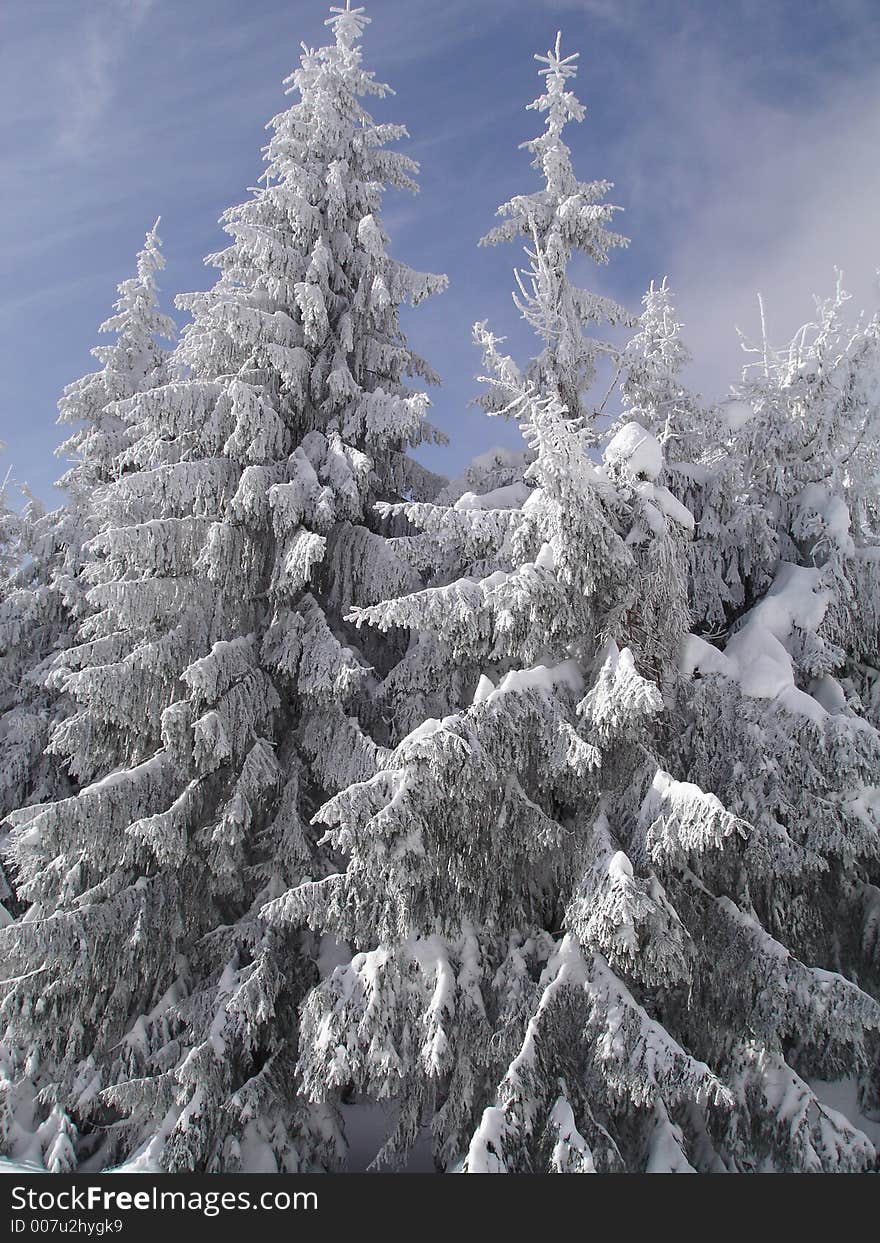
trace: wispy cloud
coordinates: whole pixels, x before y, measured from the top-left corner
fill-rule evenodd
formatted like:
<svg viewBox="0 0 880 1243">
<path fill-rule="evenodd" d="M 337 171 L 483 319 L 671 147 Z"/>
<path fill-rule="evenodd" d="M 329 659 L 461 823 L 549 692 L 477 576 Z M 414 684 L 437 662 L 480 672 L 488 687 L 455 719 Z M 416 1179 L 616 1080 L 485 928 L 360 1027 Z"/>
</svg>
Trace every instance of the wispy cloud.
<svg viewBox="0 0 880 1243">
<path fill-rule="evenodd" d="M 77 43 L 67 60 L 65 103 L 58 132 L 59 147 L 67 154 L 75 155 L 84 151 L 90 142 L 95 126 L 110 105 L 119 86 L 119 70 L 131 41 L 145 21 L 156 0 L 105 0 L 86 13 L 74 37 Z"/>
</svg>

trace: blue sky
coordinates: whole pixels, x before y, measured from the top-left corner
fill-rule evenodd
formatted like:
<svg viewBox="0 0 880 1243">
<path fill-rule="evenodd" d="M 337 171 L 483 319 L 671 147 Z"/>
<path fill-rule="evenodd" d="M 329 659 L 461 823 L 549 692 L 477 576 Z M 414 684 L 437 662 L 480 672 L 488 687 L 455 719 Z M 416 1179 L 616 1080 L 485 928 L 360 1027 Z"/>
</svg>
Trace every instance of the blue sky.
<svg viewBox="0 0 880 1243">
<path fill-rule="evenodd" d="M 730 0 L 722 5 L 695 0 L 449 0 L 372 0 L 365 62 L 397 91 L 375 113 L 408 125 L 407 149 L 422 165 L 420 196 L 388 198 L 384 217 L 397 257 L 450 276 L 450 291 L 406 318 L 411 338 L 444 378 L 433 417 L 452 439 L 449 449 L 431 451 L 431 465 L 454 474 L 476 451 L 515 440 L 515 432 L 468 407 L 480 361 L 470 341 L 470 324 L 484 317 L 522 355 L 530 345 L 509 298 L 517 248 L 476 249 L 502 200 L 538 184 L 519 143 L 537 132 L 540 119 L 523 109 L 538 91 L 532 53 L 545 51 L 561 27 L 564 49 L 581 51 L 578 89 L 589 116 L 569 137 L 580 176 L 611 178 L 631 246 L 589 280 L 635 309 L 648 280 L 669 275 L 696 359 L 691 379 L 704 393 L 722 394 L 736 374 L 740 355 L 734 324 L 755 330 L 755 292 L 763 292 L 772 332 L 783 339 L 810 315 L 810 292 L 829 292 L 839 263 L 859 304 L 874 307 L 880 251 L 880 27 L 876 0 Z M 280 83 L 298 59 L 299 43 L 323 43 L 326 5 L 316 0 L 7 0 L 0 11 L 0 149 L 4 154 L 4 187 L 0 202 L 0 438 L 8 444 L 3 463 L 49 498 L 57 474 L 55 404 L 63 385 L 92 367 L 89 351 L 147 228 L 160 213 L 168 265 L 162 283 L 167 310 L 176 292 L 204 288 L 213 278 L 200 259 L 223 243 L 216 217 L 244 196 L 259 174 L 265 122 L 284 105 Z"/>
</svg>

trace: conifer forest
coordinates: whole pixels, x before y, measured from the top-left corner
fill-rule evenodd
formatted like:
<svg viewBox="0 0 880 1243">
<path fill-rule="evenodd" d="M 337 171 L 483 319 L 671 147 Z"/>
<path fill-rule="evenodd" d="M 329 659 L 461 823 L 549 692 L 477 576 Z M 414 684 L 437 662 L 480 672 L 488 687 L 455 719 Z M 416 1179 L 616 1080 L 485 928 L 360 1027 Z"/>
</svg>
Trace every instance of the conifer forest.
<svg viewBox="0 0 880 1243">
<path fill-rule="evenodd" d="M 303 44 L 254 160 L 256 184 L 222 214 L 204 288 L 177 295 L 161 239 L 176 223 L 145 190 L 141 242 L 94 332 L 94 367 L 62 390 L 56 499 L 41 500 L 4 450 L 0 523 L 0 1155 L 9 1167 L 69 1172 L 319 1173 L 429 1171 L 439 1173 L 870 1172 L 880 1155 L 880 310 L 857 305 L 834 268 L 793 337 L 745 336 L 739 380 L 705 396 L 688 379 L 694 358 L 676 298 L 676 272 L 643 273 L 641 303 L 618 304 L 606 284 L 627 243 L 616 188 L 589 159 L 590 18 L 547 11 L 545 47 L 519 65 L 521 152 L 501 153 L 521 186 L 485 222 L 481 246 L 501 248 L 510 273 L 506 311 L 443 329 L 473 342 L 472 424 L 504 428 L 504 446 L 471 456 L 465 432 L 456 478 L 433 469 L 447 432 L 434 416 L 445 359 L 416 349 L 421 303 L 441 322 L 447 277 L 410 266 L 386 204 L 418 189 L 420 171 L 392 91 L 370 68 L 390 19 L 338 0 L 319 48 Z"/>
</svg>

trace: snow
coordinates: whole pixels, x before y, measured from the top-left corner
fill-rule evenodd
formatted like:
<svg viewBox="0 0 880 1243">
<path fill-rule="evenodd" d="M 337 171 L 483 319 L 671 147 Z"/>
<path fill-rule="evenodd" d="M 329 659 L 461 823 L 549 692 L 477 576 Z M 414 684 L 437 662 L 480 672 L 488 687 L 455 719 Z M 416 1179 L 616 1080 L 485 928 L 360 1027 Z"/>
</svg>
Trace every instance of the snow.
<svg viewBox="0 0 880 1243">
<path fill-rule="evenodd" d="M 692 782 L 675 780 L 668 772 L 658 768 L 644 797 L 639 812 L 639 824 L 645 831 L 645 845 L 655 863 L 684 852 L 702 853 L 705 849 L 720 849 L 727 838 L 738 831 L 739 824 L 714 794 L 706 792 Z"/>
<path fill-rule="evenodd" d="M 847 806 L 852 814 L 859 817 L 872 833 L 876 832 L 876 827 L 880 820 L 880 787 L 860 785 L 847 801 Z M 878 927 L 880 927 L 880 901 L 875 905 L 873 913 L 866 922 L 864 934 L 866 938 L 870 936 L 870 928 L 873 923 L 875 929 L 874 942 L 878 941 Z"/>
<path fill-rule="evenodd" d="M 808 631 L 816 631 L 824 616 L 829 600 L 828 593 L 819 590 L 820 570 L 783 563 L 764 600 L 752 610 L 750 617 L 772 631 L 780 637 L 788 637 L 793 625 Z"/>
<path fill-rule="evenodd" d="M 164 1173 L 157 1156 L 161 1151 L 161 1142 L 153 1139 L 136 1151 L 129 1159 L 117 1166 L 108 1169 L 104 1172 L 112 1174 L 130 1174 L 155 1175 Z"/>
<path fill-rule="evenodd" d="M 838 496 L 831 495 L 826 488 L 818 484 L 812 484 L 804 488 L 793 501 L 793 508 L 800 512 L 801 520 L 808 522 L 811 514 L 817 515 L 821 523 L 824 537 L 836 543 L 847 553 L 851 553 L 854 547 L 850 532 L 851 524 L 851 517 L 848 505 Z"/>
<path fill-rule="evenodd" d="M 473 492 L 465 492 L 455 503 L 454 508 L 458 510 L 483 509 L 519 509 L 533 491 L 525 483 L 514 483 L 483 494 L 477 494 Z"/>
<path fill-rule="evenodd" d="M 428 718 L 409 733 L 401 742 L 399 746 L 407 745 L 419 742 L 430 736 L 441 728 L 443 723 L 441 720 L 434 718 Z"/>
<path fill-rule="evenodd" d="M 627 855 L 622 851 L 618 851 L 613 854 L 609 860 L 607 869 L 609 877 L 613 880 L 624 880 L 633 878 L 633 867 Z"/>
<path fill-rule="evenodd" d="M 495 689 L 495 685 L 487 675 L 481 673 L 473 700 L 474 704 L 480 703 L 487 699 Z"/>
<path fill-rule="evenodd" d="M 740 683 L 745 694 L 761 698 L 773 698 L 789 688 L 794 688 L 795 680 L 791 656 L 785 645 L 795 626 L 806 631 L 816 631 L 827 608 L 828 594 L 819 590 L 820 571 L 784 563 L 764 599 L 751 610 L 744 625 L 730 639 L 724 653 L 736 666 Z"/>
<path fill-rule="evenodd" d="M 860 1111 L 858 1100 L 858 1082 L 853 1078 L 838 1081 L 808 1080 L 809 1086 L 821 1103 L 828 1108 L 844 1116 L 852 1126 L 866 1135 L 880 1153 L 880 1117 L 871 1118 Z"/>
<path fill-rule="evenodd" d="M 679 669 L 683 676 L 691 678 L 696 670 L 705 675 L 718 673 L 731 678 L 736 678 L 736 665 L 724 653 L 697 635 L 688 634 L 682 642 L 679 661 Z"/>
<path fill-rule="evenodd" d="M 0 1176 L 5 1175 L 24 1175 L 45 1174 L 49 1172 L 38 1162 L 32 1161 L 15 1161 L 5 1157 L 0 1156 Z"/>
<path fill-rule="evenodd" d="M 790 656 L 783 644 L 769 628 L 755 621 L 749 624 L 731 638 L 727 646 L 726 655 L 736 664 L 740 686 L 745 694 L 757 698 L 774 698 L 787 688 L 794 685 L 794 674 Z"/>
<path fill-rule="evenodd" d="M 844 711 L 846 704 L 846 696 L 839 682 L 833 677 L 828 674 L 816 680 L 810 692 L 813 697 L 828 713 L 835 714 Z"/>
<path fill-rule="evenodd" d="M 128 1159 L 116 1166 L 108 1168 L 105 1172 L 112 1174 L 133 1174 L 154 1175 L 164 1173 L 160 1160 L 165 1141 L 179 1119 L 181 1111 L 176 1107 L 168 1110 L 152 1136 L 131 1154 Z"/>
<path fill-rule="evenodd" d="M 489 703 L 506 694 L 515 693 L 519 694 L 534 691 L 552 695 L 558 686 L 565 686 L 576 694 L 583 690 L 583 676 L 576 661 L 568 660 L 553 666 L 539 665 L 529 669 L 510 671 L 488 697 Z"/>
<path fill-rule="evenodd" d="M 568 1153 L 572 1150 L 578 1154 L 580 1173 L 596 1173 L 595 1165 L 588 1146 L 578 1131 L 571 1106 L 567 1100 L 558 1097 L 550 1114 L 550 1124 L 555 1128 L 558 1138 L 554 1148 L 552 1164 L 555 1169 L 568 1172 Z"/>
<path fill-rule="evenodd" d="M 698 670 L 704 674 L 717 673 L 737 681 L 746 696 L 776 700 L 789 712 L 821 723 L 829 712 L 840 711 L 844 705 L 841 688 L 832 678 L 824 679 L 817 684 L 815 696 L 796 687 L 794 666 L 788 646 L 796 627 L 807 632 L 816 632 L 828 606 L 829 594 L 820 586 L 820 570 L 783 563 L 765 597 L 747 615 L 743 624 L 729 639 L 723 652 L 695 635 L 689 635 L 681 646 L 679 668 L 686 677 Z"/>
<path fill-rule="evenodd" d="M 648 431 L 638 423 L 632 422 L 625 425 L 617 432 L 605 448 L 603 459 L 606 465 L 623 469 L 633 476 L 653 480 L 658 476 L 663 468 L 663 452 L 659 441 Z"/>
<path fill-rule="evenodd" d="M 534 563 L 536 567 L 550 570 L 555 570 L 555 555 L 551 544 L 545 542 L 541 547 L 535 559 Z"/>
<path fill-rule="evenodd" d="M 239 1140 L 241 1170 L 242 1174 L 275 1174 L 279 1173 L 276 1158 L 270 1146 L 263 1137 L 259 1135 L 257 1127 L 253 1122 L 249 1122 L 244 1128 Z"/>
<path fill-rule="evenodd" d="M 496 1106 L 491 1106 L 484 1109 L 478 1126 L 472 1138 L 467 1157 L 468 1173 L 481 1174 L 506 1173 L 506 1168 L 498 1154 L 504 1151 L 504 1140 L 508 1127 L 505 1110 Z"/>
<path fill-rule="evenodd" d="M 811 695 L 794 686 L 787 686 L 777 696 L 777 700 L 784 709 L 793 715 L 808 718 L 818 725 L 823 724 L 828 714 L 820 702 Z"/>
<path fill-rule="evenodd" d="M 695 519 L 689 509 L 684 505 L 666 488 L 646 481 L 638 485 L 636 490 L 649 507 L 649 522 L 651 529 L 660 535 L 665 529 L 665 523 L 661 520 L 656 524 L 651 521 L 650 510 L 653 507 L 691 533 L 695 527 Z"/>
<path fill-rule="evenodd" d="M 653 489 L 653 499 L 665 515 L 671 518 L 686 530 L 693 531 L 695 526 L 695 519 L 689 509 L 684 505 L 666 488 L 655 485 Z"/>
<path fill-rule="evenodd" d="M 655 1107 L 654 1128 L 649 1140 L 648 1151 L 648 1159 L 645 1169 L 646 1174 L 662 1174 L 667 1173 L 692 1174 L 697 1172 L 684 1156 L 684 1138 L 679 1127 L 671 1121 L 661 1100 Z"/>
</svg>

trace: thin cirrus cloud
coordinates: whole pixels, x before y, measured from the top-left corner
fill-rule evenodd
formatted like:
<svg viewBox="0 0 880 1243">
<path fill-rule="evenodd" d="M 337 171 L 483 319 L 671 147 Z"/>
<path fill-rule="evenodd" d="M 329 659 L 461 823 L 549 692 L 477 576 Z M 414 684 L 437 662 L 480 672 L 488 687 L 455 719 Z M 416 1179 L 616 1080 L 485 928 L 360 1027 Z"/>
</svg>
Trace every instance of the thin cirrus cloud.
<svg viewBox="0 0 880 1243">
<path fill-rule="evenodd" d="M 66 154 L 76 156 L 85 152 L 92 138 L 95 125 L 99 122 L 120 88 L 119 73 L 131 43 L 154 7 L 156 0 L 103 0 L 85 14 L 77 32 L 76 44 L 69 54 L 60 82 L 64 104 L 59 120 L 58 143 Z"/>
<path fill-rule="evenodd" d="M 494 442 L 515 443 L 518 432 L 468 409 L 480 363 L 469 337 L 472 323 L 486 317 L 518 353 L 531 347 L 510 300 L 511 270 L 521 259 L 517 246 L 477 250 L 498 203 L 537 182 L 519 142 L 537 132 L 541 118 L 523 109 L 538 90 L 532 53 L 545 50 L 561 26 L 564 48 L 581 51 L 577 90 L 588 106 L 587 122 L 569 133 L 576 166 L 583 177 L 610 177 L 631 245 L 603 270 L 577 273 L 634 309 L 649 279 L 669 275 L 695 358 L 692 379 L 708 396 L 722 396 L 741 363 L 734 324 L 754 333 L 759 289 L 776 339 L 784 340 L 811 311 L 810 292 L 830 292 L 838 263 L 859 303 L 871 302 L 877 251 L 880 28 L 874 0 L 840 0 L 833 6 L 808 5 L 799 0 L 730 0 L 723 8 L 693 0 L 487 0 L 479 7 L 461 0 L 366 0 L 373 22 L 365 41 L 366 61 L 398 94 L 374 105 L 378 116 L 406 122 L 412 136 L 405 146 L 422 164 L 422 193 L 414 200 L 391 195 L 385 213 L 394 253 L 420 267 L 450 274 L 450 290 L 406 319 L 413 342 L 444 377 L 432 414 L 453 444 L 431 452 L 431 464 L 450 473 Z M 168 265 L 162 284 L 168 296 L 210 282 L 200 259 L 223 243 L 215 220 L 257 179 L 265 121 L 285 104 L 279 84 L 297 58 L 299 40 L 314 46 L 325 37 L 322 0 L 85 0 L 11 0 L 0 12 L 0 131 L 12 189 L 0 203 L 0 438 L 10 444 L 3 460 L 46 495 L 56 474 L 54 406 L 62 386 L 91 366 L 88 350 L 147 227 L 161 213 Z"/>
</svg>

